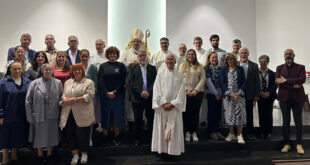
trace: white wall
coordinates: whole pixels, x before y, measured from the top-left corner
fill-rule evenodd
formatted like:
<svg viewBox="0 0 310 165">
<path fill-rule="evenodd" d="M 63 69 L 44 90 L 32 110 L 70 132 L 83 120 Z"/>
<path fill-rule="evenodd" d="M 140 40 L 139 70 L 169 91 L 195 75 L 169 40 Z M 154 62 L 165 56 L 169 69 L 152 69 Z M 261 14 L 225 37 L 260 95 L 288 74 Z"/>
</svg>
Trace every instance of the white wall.
<svg viewBox="0 0 310 165">
<path fill-rule="evenodd" d="M 185 42 L 188 48 L 193 48 L 193 40 L 195 36 L 202 36 L 204 43 L 203 48 L 208 50 L 211 46 L 209 40 L 210 35 L 214 34 L 219 34 L 220 38 L 220 47 L 230 52 L 232 49 L 232 40 L 236 38 L 240 39 L 244 45 L 250 49 L 250 58 L 256 60 L 256 23 L 255 0 L 194 0 L 190 1 L 186 0 L 167 0 L 167 35 L 170 40 L 170 49 L 177 54 L 178 43 Z"/>
<path fill-rule="evenodd" d="M 17 0 L 1 0 L 0 5 L 0 20 L 1 24 L 0 37 L 0 51 L 1 55 L 0 64 L 0 70 L 2 72 L 7 59 L 7 52 L 9 48 L 20 44 L 20 35 L 23 33 L 30 33 L 32 36 L 32 41 L 30 48 L 37 50 L 41 50 L 46 47 L 44 40 L 45 35 L 49 33 L 54 34 L 56 41 L 56 48 L 60 50 L 68 50 L 67 39 L 69 35 L 76 35 L 79 39 L 79 49 L 86 48 L 95 53 L 95 39 L 100 38 L 107 39 L 107 0 L 53 0 L 49 1 L 45 0 L 29 0 L 25 1 Z"/>
<path fill-rule="evenodd" d="M 145 35 L 146 29 L 149 29 L 151 33 L 150 38 L 148 38 L 148 46 L 152 54 L 153 53 L 160 48 L 158 43 L 160 38 L 166 34 L 166 20 L 166 0 L 109 0 L 108 3 L 109 8 L 108 11 L 108 37 L 109 45 L 117 46 L 120 50 L 124 50 L 127 44 L 130 39 L 130 35 L 133 29 L 137 27 L 141 29 Z"/>
<path fill-rule="evenodd" d="M 310 22 L 309 20 L 310 12 L 309 8 L 310 4 L 309 0 L 258 0 L 256 1 L 257 39 L 257 55 L 267 54 L 271 57 L 270 68 L 275 70 L 277 65 L 284 63 L 283 53 L 286 48 L 290 48 L 294 49 L 296 55 L 295 57 L 295 61 L 302 64 L 306 65 L 306 70 L 309 71 L 310 69 L 310 57 L 309 53 L 310 33 Z"/>
</svg>

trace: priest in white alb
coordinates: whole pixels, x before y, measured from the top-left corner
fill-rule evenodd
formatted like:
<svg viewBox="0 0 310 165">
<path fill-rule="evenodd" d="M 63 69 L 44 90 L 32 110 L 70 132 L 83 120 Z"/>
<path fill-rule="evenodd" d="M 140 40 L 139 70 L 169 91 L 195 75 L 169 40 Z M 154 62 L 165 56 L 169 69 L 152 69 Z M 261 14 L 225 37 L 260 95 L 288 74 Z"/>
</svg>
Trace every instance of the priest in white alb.
<svg viewBox="0 0 310 165">
<path fill-rule="evenodd" d="M 157 71 L 157 73 L 161 71 L 162 70 L 166 67 L 165 64 L 165 62 L 167 55 L 173 53 L 168 49 L 169 47 L 169 39 L 165 37 L 162 37 L 160 40 L 160 44 L 161 50 L 160 50 L 155 54 L 153 54 L 151 58 L 150 63 L 156 67 Z"/>
<path fill-rule="evenodd" d="M 156 79 L 154 83 L 153 94 L 152 107 L 155 111 L 154 116 L 154 121 L 151 150 L 158 153 L 156 159 L 157 160 L 161 160 L 164 155 L 168 154 L 168 157 L 172 157 L 181 155 L 181 153 L 184 153 L 184 144 L 183 125 L 182 114 L 185 110 L 186 104 L 186 97 L 184 83 L 184 78 L 183 74 L 179 72 L 177 68 L 174 68 L 176 63 L 176 56 L 173 54 L 168 54 L 166 58 L 165 63 L 162 70 L 158 73 Z"/>
</svg>

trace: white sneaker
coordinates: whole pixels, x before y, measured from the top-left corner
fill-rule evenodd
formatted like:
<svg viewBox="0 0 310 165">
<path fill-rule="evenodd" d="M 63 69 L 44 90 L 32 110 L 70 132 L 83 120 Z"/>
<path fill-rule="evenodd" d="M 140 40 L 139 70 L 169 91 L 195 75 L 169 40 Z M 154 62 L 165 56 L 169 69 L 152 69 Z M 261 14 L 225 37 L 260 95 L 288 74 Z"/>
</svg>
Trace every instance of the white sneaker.
<svg viewBox="0 0 310 165">
<path fill-rule="evenodd" d="M 74 155 L 71 162 L 71 165 L 77 165 L 79 160 L 79 156 L 78 155 Z"/>
<path fill-rule="evenodd" d="M 83 164 L 87 164 L 88 160 L 88 155 L 86 154 L 82 154 L 81 160 L 80 163 Z"/>
<path fill-rule="evenodd" d="M 96 129 L 97 132 L 102 133 L 103 132 L 103 128 L 100 126 L 99 125 Z"/>
<path fill-rule="evenodd" d="M 186 142 L 190 142 L 190 140 L 191 134 L 188 132 L 186 132 L 185 135 L 185 140 Z"/>
<path fill-rule="evenodd" d="M 241 133 L 239 136 L 237 136 L 238 143 L 241 144 L 245 144 L 245 142 Z"/>
<path fill-rule="evenodd" d="M 233 134 L 229 133 L 227 137 L 226 136 L 225 141 L 230 142 L 231 142 L 231 141 L 236 139 L 236 136 Z"/>
<path fill-rule="evenodd" d="M 199 140 L 196 132 L 193 132 L 192 137 L 193 137 L 193 141 L 196 142 L 200 141 Z"/>
</svg>

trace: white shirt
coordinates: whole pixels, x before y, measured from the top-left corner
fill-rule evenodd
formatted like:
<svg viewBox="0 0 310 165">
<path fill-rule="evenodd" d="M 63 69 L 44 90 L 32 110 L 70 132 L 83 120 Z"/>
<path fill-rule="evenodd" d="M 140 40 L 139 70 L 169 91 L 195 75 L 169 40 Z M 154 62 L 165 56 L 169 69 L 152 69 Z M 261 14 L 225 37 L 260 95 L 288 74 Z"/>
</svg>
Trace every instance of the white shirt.
<svg viewBox="0 0 310 165">
<path fill-rule="evenodd" d="M 90 56 L 90 58 L 89 63 L 94 65 L 98 68 L 96 69 L 99 69 L 99 66 L 103 63 L 108 61 L 109 60 L 105 57 L 105 53 L 103 52 L 101 53 L 97 53 Z"/>
<path fill-rule="evenodd" d="M 208 55 L 204 49 L 202 47 L 201 50 L 195 50 L 197 55 L 196 54 L 198 62 L 202 65 L 204 66 L 206 62 L 207 58 L 207 54 Z"/>
<path fill-rule="evenodd" d="M 69 52 L 68 50 L 69 54 L 69 56 L 71 60 L 72 65 L 74 65 L 76 60 L 77 54 L 78 51 L 76 49 L 76 51 L 73 55 L 73 53 L 69 48 Z"/>
<path fill-rule="evenodd" d="M 240 66 L 244 69 L 245 79 L 247 80 L 248 66 L 248 61 L 247 59 L 246 63 L 241 63 L 240 61 Z"/>
</svg>

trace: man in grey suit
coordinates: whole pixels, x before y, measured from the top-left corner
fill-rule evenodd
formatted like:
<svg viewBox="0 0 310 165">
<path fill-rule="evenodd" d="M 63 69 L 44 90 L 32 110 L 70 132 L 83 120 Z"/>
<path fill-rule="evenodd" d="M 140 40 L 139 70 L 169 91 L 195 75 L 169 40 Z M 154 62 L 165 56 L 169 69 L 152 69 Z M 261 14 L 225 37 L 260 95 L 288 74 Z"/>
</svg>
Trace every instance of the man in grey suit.
<svg viewBox="0 0 310 165">
<path fill-rule="evenodd" d="M 239 50 L 240 60 L 240 66 L 243 67 L 245 75 L 246 81 L 246 88 L 245 92 L 246 104 L 246 116 L 247 120 L 246 129 L 246 138 L 249 140 L 255 140 L 256 138 L 253 134 L 253 127 L 254 129 L 253 122 L 253 107 L 259 99 L 260 95 L 260 87 L 259 70 L 258 65 L 248 59 L 249 54 L 249 50 L 245 47 L 244 47 Z"/>
</svg>

